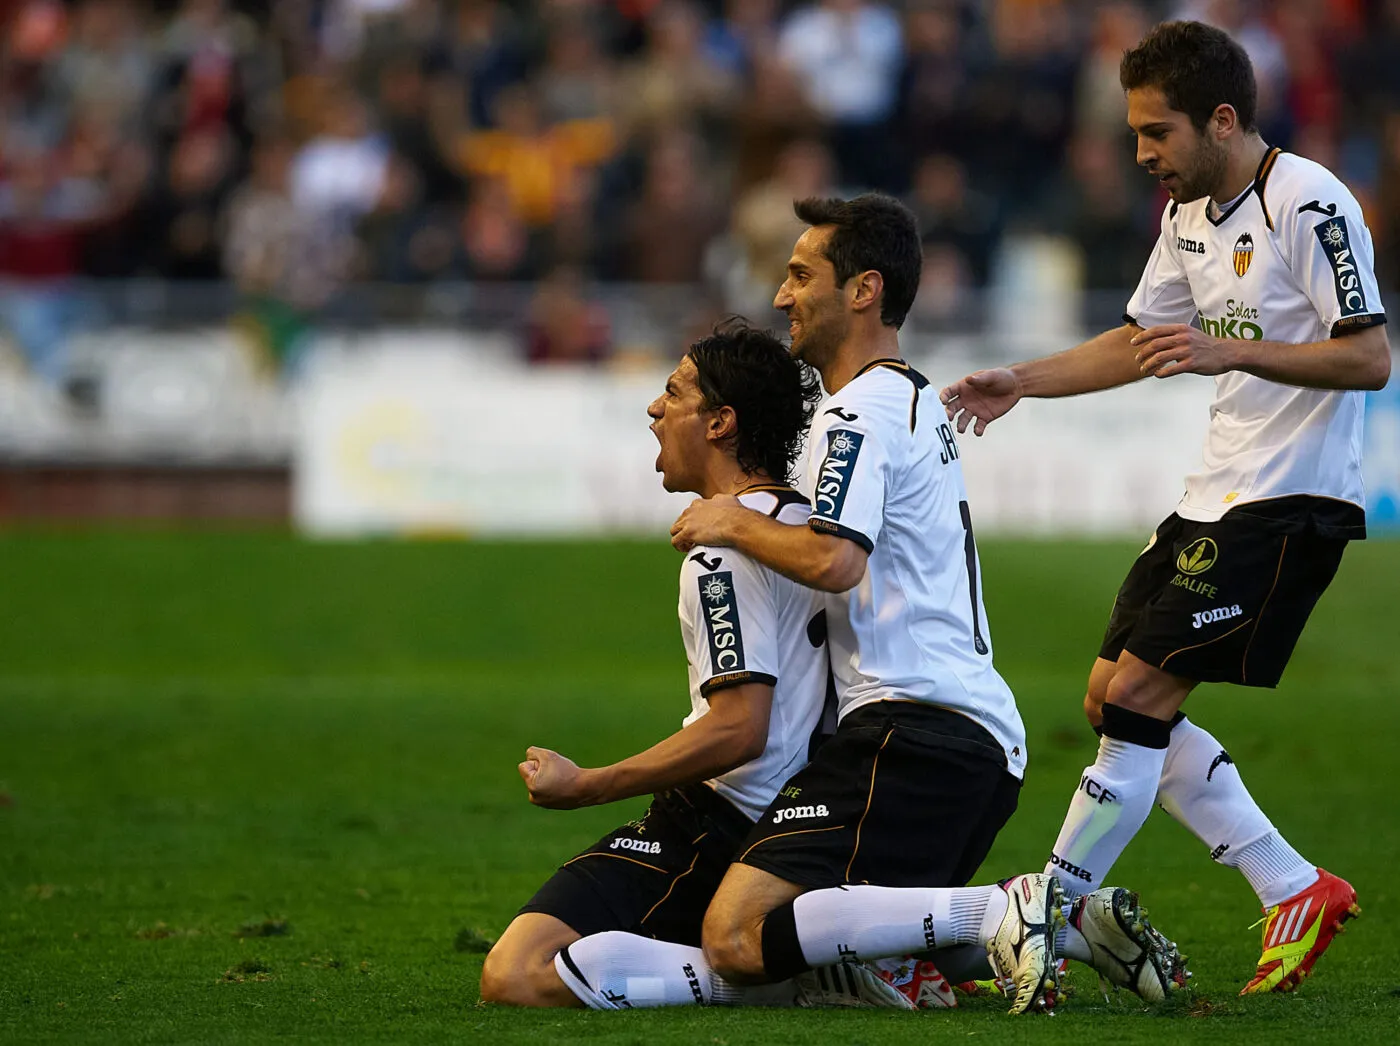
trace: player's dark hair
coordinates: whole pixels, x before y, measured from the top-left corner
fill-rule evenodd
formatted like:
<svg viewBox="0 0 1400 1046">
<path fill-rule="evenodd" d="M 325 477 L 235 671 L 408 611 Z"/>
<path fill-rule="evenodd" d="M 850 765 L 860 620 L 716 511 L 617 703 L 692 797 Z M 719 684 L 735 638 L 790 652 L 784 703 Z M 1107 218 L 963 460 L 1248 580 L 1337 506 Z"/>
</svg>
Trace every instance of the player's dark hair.
<svg viewBox="0 0 1400 1046">
<path fill-rule="evenodd" d="M 876 270 L 883 276 L 884 288 L 881 303 L 881 320 L 886 326 L 901 327 L 918 291 L 922 265 L 922 250 L 916 218 L 912 211 L 897 199 L 881 193 L 866 193 L 848 201 L 837 198 L 808 198 L 794 202 L 794 211 L 799 219 L 811 226 L 833 226 L 833 231 L 826 244 L 824 255 L 833 264 L 838 287 L 861 272 Z"/>
<path fill-rule="evenodd" d="M 1120 84 L 1125 91 L 1149 87 L 1161 89 L 1170 108 L 1186 114 L 1198 131 L 1203 131 L 1216 108 L 1224 103 L 1233 106 L 1240 124 L 1247 132 L 1256 133 L 1257 89 L 1252 65 L 1244 48 L 1221 29 L 1194 21 L 1163 22 L 1148 32 L 1137 47 L 1125 52 L 1120 65 Z"/>
<path fill-rule="evenodd" d="M 813 370 L 790 354 L 782 342 L 768 332 L 756 328 L 735 316 L 716 326 L 711 334 L 693 342 L 688 354 L 697 371 L 697 384 L 708 410 L 728 405 L 736 412 L 738 428 L 734 451 L 739 465 L 750 474 L 761 470 L 776 482 L 789 482 L 820 392 L 819 378 Z"/>
</svg>

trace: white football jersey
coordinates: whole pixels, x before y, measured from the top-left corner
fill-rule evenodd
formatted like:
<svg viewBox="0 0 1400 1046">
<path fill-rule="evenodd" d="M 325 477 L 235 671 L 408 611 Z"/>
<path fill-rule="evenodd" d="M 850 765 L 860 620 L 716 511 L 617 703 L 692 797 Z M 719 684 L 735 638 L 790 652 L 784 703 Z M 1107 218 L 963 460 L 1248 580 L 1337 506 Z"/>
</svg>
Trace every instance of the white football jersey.
<svg viewBox="0 0 1400 1046">
<path fill-rule="evenodd" d="M 826 596 L 832 668 L 837 687 L 840 716 L 876 701 L 916 701 L 947 708 L 970 717 L 989 731 L 1005 751 L 1009 771 L 1021 778 L 1027 761 L 1025 731 L 1012 692 L 993 666 L 990 634 L 981 593 L 981 577 L 957 443 L 941 403 L 924 377 L 900 360 L 873 361 L 822 407 L 811 429 L 808 450 L 808 480 L 814 501 L 809 527 L 856 541 L 869 554 L 867 571 L 855 589 Z"/>
<path fill-rule="evenodd" d="M 766 748 L 760 756 L 707 783 L 755 822 L 776 796 L 778 789 L 809 761 L 809 749 L 822 720 L 830 683 L 824 608 L 819 594 L 766 568 L 734 549 L 697 546 L 688 553 L 681 568 L 679 614 L 688 661 L 692 711 L 683 722 L 688 726 L 709 712 L 708 696 L 721 688 L 756 681 L 774 686 Z M 803 525 L 810 511 L 807 500 L 789 487 L 763 485 L 740 494 L 741 503 L 790 525 Z"/>
<path fill-rule="evenodd" d="M 1159 238 L 1124 318 L 1145 328 L 1170 323 L 1194 323 L 1206 333 L 1218 337 L 1300 343 L 1320 341 L 1385 321 L 1373 267 L 1373 244 L 1356 199 L 1328 169 L 1303 158 L 1270 148 L 1249 191 L 1214 216 L 1207 198 L 1165 208 Z M 1365 393 L 1290 387 L 1236 370 L 1217 376 L 1202 470 L 1189 476 L 1177 513 L 1190 520 L 1211 521 L 1245 503 L 1292 495 L 1313 495 L 1364 506 L 1361 465 Z"/>
</svg>

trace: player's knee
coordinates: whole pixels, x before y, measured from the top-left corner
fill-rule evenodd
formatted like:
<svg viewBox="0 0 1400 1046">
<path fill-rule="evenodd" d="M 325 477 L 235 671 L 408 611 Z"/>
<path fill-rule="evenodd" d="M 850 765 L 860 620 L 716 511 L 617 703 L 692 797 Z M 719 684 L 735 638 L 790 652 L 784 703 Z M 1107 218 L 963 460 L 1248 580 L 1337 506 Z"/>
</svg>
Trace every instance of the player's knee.
<svg viewBox="0 0 1400 1046">
<path fill-rule="evenodd" d="M 702 943 L 706 961 L 713 971 L 724 980 L 739 984 L 761 982 L 764 978 L 761 938 L 761 927 L 746 932 L 745 927 L 713 909 L 707 915 L 703 926 Z"/>
<path fill-rule="evenodd" d="M 1089 690 L 1085 695 L 1083 705 L 1085 715 L 1091 727 L 1096 729 L 1102 725 L 1102 710 L 1106 695 Z"/>
<path fill-rule="evenodd" d="M 498 947 L 489 952 L 483 965 L 480 983 L 480 1000 L 485 1003 L 522 1007 L 535 1007 L 552 1005 L 546 993 L 540 990 L 540 972 L 546 964 L 552 968 L 552 964 L 538 959 L 531 961 L 520 955 Z"/>
</svg>

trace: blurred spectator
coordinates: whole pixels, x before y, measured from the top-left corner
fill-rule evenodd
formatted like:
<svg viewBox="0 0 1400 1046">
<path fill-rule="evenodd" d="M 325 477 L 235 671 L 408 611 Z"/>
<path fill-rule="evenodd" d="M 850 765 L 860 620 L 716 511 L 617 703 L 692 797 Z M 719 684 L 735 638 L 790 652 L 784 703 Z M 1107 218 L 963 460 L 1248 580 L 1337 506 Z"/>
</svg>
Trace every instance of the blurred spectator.
<svg viewBox="0 0 1400 1046">
<path fill-rule="evenodd" d="M 600 31 L 592 18 L 574 15 L 555 19 L 547 28 L 546 57 L 537 79 L 540 103 L 544 120 L 552 124 L 611 118 L 617 102 L 617 74 L 600 45 Z"/>
<path fill-rule="evenodd" d="M 965 167 L 957 158 L 946 154 L 931 154 L 921 160 L 915 173 L 911 205 L 919 221 L 920 233 L 926 252 L 935 248 L 939 260 L 951 255 L 959 259 L 958 270 L 963 284 L 985 287 L 989 281 L 992 259 L 1000 238 L 1000 223 L 996 202 L 986 195 L 969 187 Z"/>
<path fill-rule="evenodd" d="M 806 100 L 797 76 L 774 56 L 760 53 L 755 60 L 752 84 L 745 102 L 736 112 L 733 130 L 734 146 L 734 188 L 737 192 L 772 176 L 780 151 L 793 140 L 823 135 L 824 127 L 821 118 Z"/>
<path fill-rule="evenodd" d="M 703 45 L 708 62 L 716 68 L 738 78 L 750 78 L 759 56 L 773 52 L 777 45 L 778 0 L 723 0 L 721 15 L 710 22 L 705 31 Z"/>
<path fill-rule="evenodd" d="M 786 278 L 786 267 L 796 240 L 806 228 L 793 211 L 794 200 L 833 194 L 834 162 L 829 150 L 818 139 L 806 138 L 789 143 L 780 154 L 772 177 L 740 194 L 734 206 L 729 235 L 731 246 L 737 256 L 728 284 L 728 298 L 735 312 L 756 318 L 769 308 L 777 288 Z"/>
<path fill-rule="evenodd" d="M 254 148 L 249 181 L 230 199 L 225 217 L 224 268 L 243 297 L 237 325 L 247 333 L 270 368 L 281 368 L 294 359 L 312 315 L 329 300 L 347 275 L 352 250 L 347 237 L 336 232 L 331 221 L 293 202 L 290 175 L 296 149 L 291 141 L 275 131 L 262 138 Z"/>
<path fill-rule="evenodd" d="M 320 131 L 300 149 L 293 161 L 291 173 L 291 192 L 294 203 L 313 212 L 348 219 L 355 219 L 376 207 L 388 183 L 391 151 L 385 138 L 372 130 L 369 111 L 364 101 L 347 85 L 335 85 L 329 88 Z"/>
<path fill-rule="evenodd" d="M 1136 46 L 1148 27 L 1146 14 L 1139 4 L 1128 2 L 1115 2 L 1098 6 L 1093 13 L 1088 50 L 1078 74 L 1076 85 L 1075 128 L 1077 134 L 1119 141 L 1127 134 L 1126 102 L 1119 78 L 1120 63 L 1125 52 Z"/>
<path fill-rule="evenodd" d="M 530 306 L 525 336 L 527 359 L 533 363 L 596 363 L 605 360 L 611 352 L 611 335 L 607 311 L 587 300 L 580 272 L 570 267 L 562 267 L 553 271 L 540 282 Z"/>
<path fill-rule="evenodd" d="M 624 278 L 640 282 L 689 283 L 701 280 L 705 249 L 723 226 L 723 216 L 707 174 L 702 142 L 694 133 L 677 129 L 660 136 L 648 152 L 642 196 L 631 208 L 624 219 L 623 252 Z"/>
<path fill-rule="evenodd" d="M 218 224 L 226 199 L 235 186 L 234 153 L 230 135 L 221 128 L 186 132 L 170 151 L 165 170 L 155 184 L 145 215 L 153 269 L 161 277 L 176 280 L 213 280 L 222 276 L 222 248 Z"/>
<path fill-rule="evenodd" d="M 623 134 L 628 140 L 649 139 L 677 126 L 699 127 L 712 147 L 727 140 L 728 115 L 737 103 L 738 81 L 730 71 L 712 62 L 702 46 L 703 23 L 699 9 L 687 0 L 667 0 L 654 9 L 647 21 L 646 46 L 642 53 L 624 66 L 621 76 L 621 117 Z"/>
<path fill-rule="evenodd" d="M 452 144 L 450 136 L 455 129 L 450 122 L 436 119 L 434 89 L 425 75 L 419 58 L 411 53 L 402 53 L 389 60 L 379 71 L 377 83 L 377 102 L 387 141 L 394 153 L 405 161 L 417 175 L 424 201 L 431 205 L 460 201 L 465 196 L 463 182 L 449 161 Z"/>
<path fill-rule="evenodd" d="M 459 144 L 458 154 L 461 169 L 470 176 L 502 180 L 508 188 L 511 207 L 519 218 L 534 229 L 545 225 L 554 219 L 559 197 L 581 172 L 601 163 L 612 155 L 617 144 L 611 123 L 606 120 L 578 120 L 549 126 L 544 123 L 533 89 L 522 82 L 501 91 L 497 100 L 496 129 L 468 133 Z"/>
<path fill-rule="evenodd" d="M 902 27 L 893 9 L 869 0 L 823 0 L 795 11 L 782 27 L 779 43 L 780 56 L 799 75 L 810 103 L 830 124 L 831 138 L 844 184 L 899 189 L 901 178 L 895 167 L 895 150 L 891 147 L 888 124 L 895 111 L 902 56 Z"/>
<path fill-rule="evenodd" d="M 512 14 L 499 0 L 457 0 L 449 9 L 445 41 L 430 54 L 430 67 L 436 74 L 449 76 L 459 84 L 466 100 L 470 122 L 477 127 L 491 126 L 497 105 L 497 97 L 500 92 L 525 77 L 527 65 L 522 33 Z"/>
<path fill-rule="evenodd" d="M 1141 207 L 1116 143 L 1099 137 L 1085 136 L 1075 139 L 1070 148 L 1070 164 L 1063 183 L 1062 196 L 1051 205 L 1060 223 L 1059 231 L 1078 245 L 1083 257 L 1083 286 L 1092 290 L 1120 291 L 1134 287 L 1156 239 L 1163 200 L 1156 199 L 1146 207 Z M 1150 184 L 1150 180 L 1138 174 L 1139 179 Z"/>
<path fill-rule="evenodd" d="M 932 152 L 957 155 L 965 161 L 967 147 L 978 132 L 971 119 L 971 94 L 977 74 L 976 48 L 965 30 L 963 14 L 955 0 L 915 0 L 906 17 L 907 53 L 902 76 L 900 112 L 898 122 L 900 143 L 914 158 Z"/>
<path fill-rule="evenodd" d="M 91 305 L 73 283 L 79 272 L 82 237 L 86 229 L 104 216 L 105 202 L 101 185 L 72 175 L 63 168 L 61 155 L 40 146 L 12 140 L 6 142 L 6 176 L 0 184 L 0 320 L 34 372 L 53 388 L 65 389 L 68 377 L 67 340 L 75 331 L 93 319 Z"/>
<path fill-rule="evenodd" d="M 50 69 L 66 113 L 97 103 L 107 107 L 124 134 L 138 134 L 155 79 L 155 58 L 146 42 L 136 9 L 128 0 L 84 0 L 74 9 L 72 28 L 67 46 Z"/>
<path fill-rule="evenodd" d="M 1257 120 L 1262 137 L 1270 143 L 1287 147 L 1291 144 L 1294 127 L 1287 95 L 1288 60 L 1282 42 L 1268 19 L 1263 5 L 1252 0 L 1188 0 L 1173 16 L 1202 21 L 1226 30 L 1238 41 L 1248 54 L 1253 65 L 1258 92 Z"/>
<path fill-rule="evenodd" d="M 520 280 L 537 277 L 536 264 L 537 243 L 532 239 L 530 230 L 515 208 L 510 185 L 501 177 L 482 177 L 475 182 L 470 200 L 462 218 L 460 232 L 462 274 L 471 279 L 484 280 Z"/>
<path fill-rule="evenodd" d="M 978 128 L 971 164 L 972 179 L 979 187 L 1000 197 L 1006 219 L 1033 225 L 1043 220 L 1046 198 L 1055 191 L 1069 130 L 1077 61 L 1070 17 L 1061 0 L 995 0 L 990 27 L 996 58 L 980 79 L 973 98 L 973 115 Z"/>
</svg>

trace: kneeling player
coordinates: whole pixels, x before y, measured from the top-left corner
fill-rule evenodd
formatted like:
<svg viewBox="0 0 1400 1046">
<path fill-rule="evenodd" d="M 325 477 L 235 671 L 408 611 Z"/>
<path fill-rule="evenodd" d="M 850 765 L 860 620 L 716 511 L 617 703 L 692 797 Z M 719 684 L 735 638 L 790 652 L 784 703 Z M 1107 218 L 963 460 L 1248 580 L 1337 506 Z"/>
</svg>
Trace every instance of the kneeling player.
<svg viewBox="0 0 1400 1046">
<path fill-rule="evenodd" d="M 656 793 L 645 817 L 620 827 L 562 866 L 521 910 L 486 959 L 481 982 L 482 1000 L 526 1006 L 586 1006 L 609 1009 L 711 1001 L 711 982 L 699 947 L 703 914 L 739 843 L 785 781 L 808 761 L 811 744 L 820 736 L 829 677 L 824 618 L 817 595 L 729 549 L 694 548 L 681 569 L 679 615 L 688 658 L 692 710 L 680 731 L 641 753 L 604 768 L 583 769 L 553 751 L 531 747 L 519 769 L 534 804 L 564 810 Z M 802 524 L 810 511 L 806 499 L 785 484 L 818 395 L 816 379 L 770 334 L 731 324 L 694 344 L 648 409 L 660 448 L 657 464 L 667 490 L 737 495 L 744 504 L 785 523 Z M 853 1005 L 863 992 L 901 1000 L 866 970 L 845 970 L 846 1002 Z M 789 985 L 732 995 L 727 1001 L 791 1005 L 797 991 Z M 809 985 L 806 1001 L 838 1001 L 822 994 L 825 983 Z"/>
</svg>

